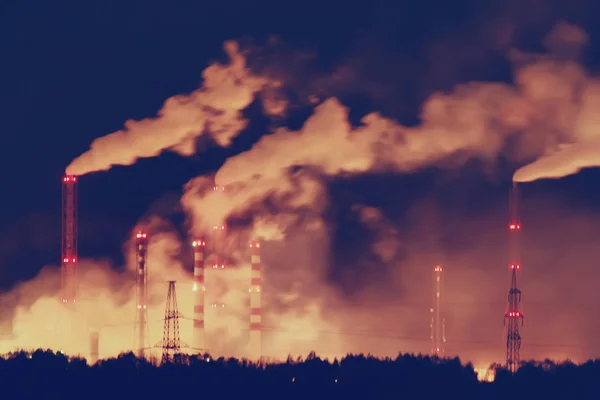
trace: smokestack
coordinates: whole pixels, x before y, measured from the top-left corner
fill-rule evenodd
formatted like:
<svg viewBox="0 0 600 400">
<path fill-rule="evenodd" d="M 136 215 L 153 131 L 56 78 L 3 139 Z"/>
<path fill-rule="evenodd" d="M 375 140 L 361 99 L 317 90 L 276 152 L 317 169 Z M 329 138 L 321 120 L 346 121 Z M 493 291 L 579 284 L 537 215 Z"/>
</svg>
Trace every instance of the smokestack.
<svg viewBox="0 0 600 400">
<path fill-rule="evenodd" d="M 445 321 L 442 312 L 443 278 L 443 269 L 440 265 L 433 268 L 433 306 L 430 311 L 432 315 L 431 326 L 432 351 L 434 355 L 443 355 L 445 351 L 445 345 L 446 341 L 445 332 Z"/>
<path fill-rule="evenodd" d="M 77 234 L 77 177 L 73 175 L 68 175 L 63 178 L 62 209 L 62 263 L 61 274 L 62 302 L 67 305 L 74 305 L 76 300 L 77 282 L 78 249 Z"/>
<path fill-rule="evenodd" d="M 137 305 L 136 314 L 137 344 L 138 351 L 136 356 L 143 358 L 146 345 L 147 329 L 147 282 L 148 278 L 147 261 L 148 239 L 147 233 L 141 231 L 136 234 L 135 242 L 136 250 L 136 269 L 137 273 L 136 288 L 136 300 Z"/>
<path fill-rule="evenodd" d="M 260 361 L 262 354 L 262 342 L 261 333 L 262 323 L 261 300 L 261 271 L 260 248 L 260 244 L 257 240 L 250 243 L 251 263 L 251 287 L 249 291 L 250 293 L 250 315 L 249 326 L 250 330 L 249 347 L 250 359 Z"/>
<path fill-rule="evenodd" d="M 193 289 L 195 296 L 193 314 L 193 347 L 201 354 L 206 352 L 205 345 L 205 328 L 204 315 L 205 293 L 204 277 L 205 257 L 206 242 L 202 239 L 196 239 L 192 244 L 194 251 L 194 265 L 193 274 L 194 278 Z"/>
<path fill-rule="evenodd" d="M 212 268 L 216 270 L 224 270 L 226 263 L 226 243 L 225 239 L 226 231 L 226 226 L 223 220 L 221 224 L 213 226 L 213 248 L 215 259 Z M 211 304 L 211 308 L 218 309 L 214 312 L 221 312 L 225 307 L 222 297 L 225 293 L 211 292 L 214 301 Z M 222 186 L 216 185 L 212 187 L 214 192 L 224 192 L 226 187 Z"/>
<path fill-rule="evenodd" d="M 99 332 L 94 330 L 92 330 L 90 334 L 90 355 L 89 364 L 92 365 L 94 364 L 98 361 L 99 357 Z"/>
</svg>

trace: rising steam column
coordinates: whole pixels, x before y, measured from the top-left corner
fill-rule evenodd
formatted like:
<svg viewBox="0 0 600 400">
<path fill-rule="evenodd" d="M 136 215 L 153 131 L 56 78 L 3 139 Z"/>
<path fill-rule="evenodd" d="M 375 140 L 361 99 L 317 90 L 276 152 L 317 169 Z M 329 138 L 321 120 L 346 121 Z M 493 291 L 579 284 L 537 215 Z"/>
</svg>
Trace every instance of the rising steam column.
<svg viewBox="0 0 600 400">
<path fill-rule="evenodd" d="M 432 351 L 434 355 L 443 355 L 445 351 L 445 345 L 446 341 L 445 332 L 445 320 L 442 313 L 442 302 L 443 280 L 443 269 L 440 265 L 433 268 L 433 306 L 430 310 L 432 315 L 431 320 L 431 329 Z"/>
<path fill-rule="evenodd" d="M 511 281 L 508 297 L 508 309 L 505 315 L 505 327 L 507 324 L 507 340 L 506 367 L 509 371 L 514 373 L 518 369 L 520 362 L 520 354 L 521 341 L 520 328 L 523 324 L 524 317 L 520 310 L 521 292 L 518 288 L 517 283 L 517 273 L 520 269 L 520 245 L 519 238 L 522 226 L 518 208 L 518 194 L 517 185 L 515 182 L 510 195 L 509 206 L 510 217 L 509 228 L 509 266 Z"/>
<path fill-rule="evenodd" d="M 262 330 L 261 293 L 261 269 L 260 248 L 260 244 L 258 241 L 254 241 L 250 244 L 251 262 L 251 288 L 249 289 L 250 295 L 250 311 L 249 328 L 250 332 L 249 343 L 249 347 L 250 359 L 260 360 L 262 356 L 262 340 L 261 336 Z"/>
<path fill-rule="evenodd" d="M 193 319 L 193 348 L 200 353 L 205 352 L 205 324 L 204 320 L 205 288 L 204 282 L 205 254 L 206 242 L 202 239 L 195 239 L 192 244 L 194 252 L 194 267 L 193 271 L 194 281 L 192 290 L 195 292 L 194 300 Z"/>
<path fill-rule="evenodd" d="M 146 346 L 146 340 L 148 332 L 147 321 L 148 321 L 147 310 L 147 305 L 148 293 L 147 289 L 148 277 L 147 263 L 148 237 L 147 233 L 140 231 L 135 235 L 136 267 L 136 312 L 137 354 L 138 357 L 144 357 L 144 353 Z"/>
<path fill-rule="evenodd" d="M 78 249 L 77 232 L 77 177 L 73 175 L 68 175 L 63 178 L 62 205 L 62 264 L 61 273 L 62 303 L 70 305 L 74 305 L 76 300 L 77 284 Z"/>
</svg>

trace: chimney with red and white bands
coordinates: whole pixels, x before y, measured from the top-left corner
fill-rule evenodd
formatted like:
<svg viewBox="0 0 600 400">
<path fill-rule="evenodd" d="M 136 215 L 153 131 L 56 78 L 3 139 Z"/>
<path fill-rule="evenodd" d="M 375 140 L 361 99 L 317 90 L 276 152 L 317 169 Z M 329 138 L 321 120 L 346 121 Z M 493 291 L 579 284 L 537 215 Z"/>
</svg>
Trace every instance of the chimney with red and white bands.
<svg viewBox="0 0 600 400">
<path fill-rule="evenodd" d="M 202 353 L 206 352 L 205 345 L 204 301 L 205 293 L 204 277 L 205 255 L 206 242 L 202 239 L 197 239 L 192 242 L 194 253 L 194 265 L 193 274 L 194 278 L 193 289 L 195 293 L 194 299 L 193 322 L 193 347 L 198 353 Z"/>
<path fill-rule="evenodd" d="M 250 322 L 249 326 L 250 330 L 249 349 L 249 359 L 260 360 L 262 355 L 262 341 L 261 337 L 262 327 L 261 302 L 261 271 L 260 248 L 260 244 L 257 240 L 250 243 L 251 263 L 251 277 L 250 300 Z"/>
</svg>

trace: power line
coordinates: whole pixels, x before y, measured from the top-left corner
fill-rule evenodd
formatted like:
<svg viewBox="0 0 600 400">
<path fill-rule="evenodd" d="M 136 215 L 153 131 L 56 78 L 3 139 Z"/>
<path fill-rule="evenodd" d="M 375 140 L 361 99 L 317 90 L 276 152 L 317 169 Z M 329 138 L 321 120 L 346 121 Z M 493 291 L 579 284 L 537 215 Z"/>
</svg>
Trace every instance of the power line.
<svg viewBox="0 0 600 400">
<path fill-rule="evenodd" d="M 389 339 L 403 341 L 429 343 L 430 340 L 427 338 L 411 336 L 397 335 L 383 335 L 373 331 L 364 330 L 365 331 L 317 331 L 316 333 L 327 335 L 352 336 L 380 339 Z M 528 346 L 542 348 L 584 348 L 584 346 L 573 344 L 556 344 L 528 343 Z M 476 345 L 495 346 L 497 344 L 489 341 L 473 340 L 454 340 L 448 343 L 451 344 L 468 345 Z M 287 332 L 293 332 L 295 331 L 271 327 L 264 327 L 263 329 L 267 331 L 282 333 Z"/>
<path fill-rule="evenodd" d="M 564 313 L 573 314 L 575 311 L 581 314 L 592 313 L 596 313 L 596 307 L 589 304 L 583 305 L 578 305 L 574 308 L 570 308 L 561 303 L 551 303 L 539 301 L 523 301 L 523 305 L 525 309 L 553 309 L 553 315 Z M 347 306 L 371 308 L 389 308 L 394 307 L 398 308 L 425 309 L 429 310 L 431 306 L 430 302 L 428 303 L 409 303 L 397 301 L 382 301 L 376 302 L 353 301 L 341 303 L 341 306 Z M 505 301 L 457 301 L 453 302 L 443 302 L 446 307 L 469 307 L 473 306 L 488 307 L 506 308 Z"/>
<path fill-rule="evenodd" d="M 431 339 L 423 337 L 387 334 L 382 334 L 380 330 L 376 331 L 372 330 L 343 331 L 334 331 L 320 330 L 314 332 L 321 335 L 347 336 L 352 337 L 361 337 L 375 339 L 385 339 L 399 341 L 418 343 L 429 343 Z M 581 345 L 564 343 L 565 344 L 555 343 L 527 343 L 528 347 L 541 348 L 559 348 L 563 349 L 572 348 L 583 349 L 586 347 Z M 454 345 L 487 346 L 496 348 L 498 343 L 482 340 L 454 340 L 449 342 L 450 348 Z M 296 330 L 267 326 L 263 326 L 262 331 L 280 333 L 293 333 L 297 332 Z M 241 328 L 239 332 L 249 332 L 249 329 Z M 192 318 L 180 317 L 182 319 L 194 321 Z M 387 330 L 392 332 L 394 330 Z"/>
</svg>

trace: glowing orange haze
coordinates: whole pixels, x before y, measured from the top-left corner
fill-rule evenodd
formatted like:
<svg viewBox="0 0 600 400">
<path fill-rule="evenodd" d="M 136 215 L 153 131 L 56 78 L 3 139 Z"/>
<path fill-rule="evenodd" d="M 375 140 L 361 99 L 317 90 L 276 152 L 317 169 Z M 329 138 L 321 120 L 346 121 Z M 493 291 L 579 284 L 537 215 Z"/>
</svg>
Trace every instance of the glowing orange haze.
<svg viewBox="0 0 600 400">
<path fill-rule="evenodd" d="M 419 232 L 414 232 L 415 242 L 408 245 L 411 250 L 409 260 L 391 270 L 389 286 L 368 285 L 351 302 L 325 281 L 329 245 L 326 232 L 317 228 L 312 231 L 291 231 L 285 242 L 267 242 L 263 247 L 265 314 L 264 355 L 284 360 L 288 354 L 305 355 L 312 350 L 323 356 L 338 357 L 350 352 L 361 352 L 393 357 L 399 352 L 429 352 L 430 265 L 441 258 L 439 253 L 419 248 Z M 19 308 L 14 321 L 15 340 L 0 342 L 2 352 L 16 349 L 44 347 L 89 356 L 89 329 L 100 329 L 100 357 L 108 357 L 133 348 L 135 308 L 131 256 L 126 273 L 115 273 L 105 264 L 82 260 L 77 314 L 67 311 L 58 301 L 58 270 L 46 269 L 35 279 L 20 286 L 16 291 L 34 298 L 43 293 L 30 309 Z M 490 230 L 485 227 L 501 225 L 502 220 L 468 221 L 460 231 L 478 232 L 479 240 L 468 250 L 447 257 L 446 280 L 448 355 L 459 355 L 480 368 L 503 359 L 505 338 L 502 332 L 502 318 L 509 274 L 500 261 L 486 272 L 474 267 L 486 260 L 504 260 L 504 250 L 497 247 L 497 234 L 505 234 L 504 229 Z M 573 295 L 564 307 L 573 307 L 586 297 L 587 289 L 574 277 L 562 275 L 556 270 L 543 271 L 543 259 L 532 258 L 533 266 L 524 270 L 525 311 L 527 316 L 522 353 L 524 359 L 547 358 L 582 360 L 590 355 L 577 349 L 537 347 L 544 344 L 586 343 L 588 337 L 582 316 L 556 309 L 549 313 L 528 308 L 527 299 L 555 303 L 556 294 L 575 284 L 581 288 L 581 295 Z M 212 303 L 211 292 L 226 291 L 220 300 L 228 304 L 223 314 L 215 315 L 209 307 L 206 318 L 208 350 L 215 355 L 244 356 L 249 316 L 247 301 L 249 281 L 248 264 L 242 261 L 236 269 L 221 271 L 207 270 L 207 303 Z M 150 285 L 150 344 L 158 344 L 162 337 L 162 321 L 168 280 L 178 280 L 177 293 L 180 313 L 190 317 L 193 309 L 190 274 L 175 260 L 182 251 L 182 245 L 173 233 L 152 234 L 149 257 Z M 584 227 L 579 219 L 571 220 L 557 215 L 556 219 L 547 218 L 558 230 L 581 231 Z M 397 243 L 389 239 L 390 232 L 383 229 L 382 241 L 373 245 L 389 256 Z M 191 321 L 184 318 L 181 322 L 181 339 L 189 344 L 192 338 Z M 555 238 L 546 236 L 540 245 L 530 244 L 533 255 L 560 238 L 558 234 Z M 575 257 L 576 264 L 574 271 L 590 268 Z M 578 247 L 583 254 L 590 254 L 594 242 L 590 240 L 589 247 Z M 364 214 L 373 220 L 377 213 L 368 209 Z M 244 250 L 239 248 L 240 260 L 244 260 Z M 421 211 L 415 211 L 415 217 L 422 218 Z M 155 220 L 146 225 L 152 231 Z"/>
<path fill-rule="evenodd" d="M 560 144 L 594 141 L 599 82 L 590 78 L 579 64 L 541 55 L 519 54 L 515 61 L 515 84 L 474 82 L 457 86 L 451 93 L 434 93 L 422 106 L 420 127 L 406 127 L 375 112 L 364 117 L 360 127 L 350 125 L 347 108 L 336 98 L 324 99 L 298 132 L 281 128 L 259 140 L 251 150 L 229 158 L 216 174 L 217 183 L 228 185 L 225 194 L 212 192 L 213 176 L 193 178 L 186 186 L 181 203 L 191 223 L 190 236 L 204 235 L 231 214 L 253 215 L 253 225 L 228 237 L 229 252 L 240 267 L 232 271 L 207 272 L 207 303 L 211 303 L 211 285 L 226 286 L 227 316 L 206 315 L 208 350 L 216 354 L 244 355 L 248 317 L 246 301 L 249 278 L 245 249 L 249 239 L 262 238 L 264 274 L 264 355 L 281 358 L 314 350 L 324 356 L 340 356 L 351 351 L 393 356 L 398 352 L 429 352 L 430 267 L 443 261 L 446 267 L 448 355 L 458 354 L 478 364 L 504 360 L 504 337 L 501 329 L 508 282 L 505 259 L 505 217 L 454 221 L 453 236 L 470 244 L 447 255 L 421 244 L 438 226 L 425 226 L 433 207 L 412 210 L 419 230 L 400 240 L 395 222 L 386 220 L 382 211 L 356 204 L 354 210 L 377 239 L 371 248 L 383 270 L 364 272 L 368 278 L 380 274 L 378 283 L 364 283 L 350 302 L 330 280 L 331 255 L 329 228 L 322 216 L 329 202 L 325 179 L 346 173 L 359 174 L 382 170 L 407 173 L 442 162 L 457 153 L 491 161 L 511 147 L 507 157 L 522 163 L 556 151 Z M 529 242 L 523 270 L 524 310 L 526 317 L 522 358 L 564 357 L 580 359 L 594 355 L 588 320 L 569 311 L 596 300 L 595 279 L 578 280 L 577 276 L 596 276 L 591 262 L 599 235 L 588 226 L 597 216 L 572 214 L 544 199 L 538 199 L 524 230 Z M 126 122 L 124 129 L 95 140 L 90 149 L 68 165 L 67 173 L 81 174 L 131 164 L 141 157 L 153 157 L 168 149 L 186 155 L 194 152 L 194 139 L 207 132 L 220 146 L 226 146 L 247 127 L 241 113 L 258 96 L 268 114 L 285 112 L 285 102 L 274 103 L 265 93 L 276 91 L 281 83 L 255 75 L 246 67 L 246 58 L 234 42 L 224 45 L 231 63 L 210 65 L 203 73 L 203 86 L 189 95 L 169 98 L 155 118 Z M 58 302 L 58 271 L 48 269 L 10 294 L 39 298 L 29 310 L 19 308 L 14 323 L 16 340 L 0 342 L 1 350 L 45 346 L 88 355 L 89 328 L 100 329 L 100 356 L 107 357 L 132 348 L 135 311 L 132 271 L 116 274 L 106 265 L 82 260 L 77 316 L 63 309 Z M 152 301 L 149 311 L 151 345 L 161 340 L 166 284 L 158 281 L 177 280 L 180 312 L 192 316 L 191 269 L 175 261 L 185 248 L 175 234 L 163 233 L 151 236 L 149 265 Z M 540 161 L 543 171 L 524 169 L 517 181 L 564 170 L 550 160 Z M 551 308 L 528 313 L 528 295 L 542 303 L 556 303 L 557 296 L 563 298 L 561 313 Z M 544 343 L 580 343 L 584 349 L 547 348 Z M 191 342 L 191 320 L 182 320 L 182 340 Z M 564 232 L 588 232 L 587 237 L 565 243 Z M 576 147 L 568 153 L 567 165 L 579 155 Z M 300 165 L 308 168 L 291 174 L 290 167 Z M 265 210 L 264 201 L 268 198 L 274 212 Z M 348 272 L 343 281 L 360 281 Z M 562 35 L 560 25 L 553 34 Z"/>
</svg>

